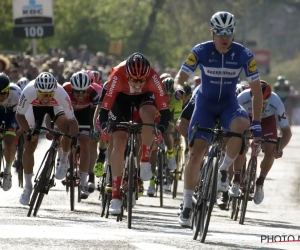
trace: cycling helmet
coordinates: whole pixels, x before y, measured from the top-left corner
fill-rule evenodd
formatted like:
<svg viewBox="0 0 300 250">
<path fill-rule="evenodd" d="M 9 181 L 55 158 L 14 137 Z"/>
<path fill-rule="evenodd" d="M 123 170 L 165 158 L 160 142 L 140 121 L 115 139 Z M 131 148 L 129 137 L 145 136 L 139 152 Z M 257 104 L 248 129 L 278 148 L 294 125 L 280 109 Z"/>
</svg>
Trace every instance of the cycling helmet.
<svg viewBox="0 0 300 250">
<path fill-rule="evenodd" d="M 164 86 L 165 92 L 167 94 L 174 94 L 175 90 L 174 89 L 174 79 L 171 77 L 167 77 L 169 78 L 164 79 L 162 82 Z"/>
<path fill-rule="evenodd" d="M 236 22 L 234 16 L 230 13 L 228 12 L 223 11 L 215 13 L 213 16 L 212 16 L 210 21 L 211 25 L 211 30 L 226 29 L 234 29 L 235 27 Z"/>
<path fill-rule="evenodd" d="M 189 96 L 192 92 L 191 86 L 187 83 L 185 81 L 184 86 L 184 88 L 183 89 L 185 93 L 186 96 Z"/>
<path fill-rule="evenodd" d="M 10 84 L 10 80 L 8 76 L 4 73 L 0 73 L 0 92 L 6 92 L 9 88 Z"/>
<path fill-rule="evenodd" d="M 244 85 L 240 83 L 236 85 L 236 96 L 237 96 L 245 90 L 251 87 L 248 85 Z"/>
<path fill-rule="evenodd" d="M 17 83 L 18 86 L 23 90 L 29 82 L 29 81 L 26 77 L 22 77 Z"/>
<path fill-rule="evenodd" d="M 90 79 L 88 75 L 89 74 L 87 74 L 83 72 L 75 72 L 71 77 L 70 82 L 73 89 L 78 90 L 87 90 L 89 87 L 91 83 Z"/>
<path fill-rule="evenodd" d="M 92 72 L 94 75 L 94 80 L 97 84 L 98 83 L 102 80 L 102 73 L 99 71 L 92 71 Z"/>
<path fill-rule="evenodd" d="M 129 56 L 126 61 L 126 65 L 125 67 L 127 75 L 135 79 L 140 79 L 145 78 L 149 75 L 151 67 L 150 68 L 150 64 L 147 58 L 142 54 L 138 52 L 136 52 Z"/>
<path fill-rule="evenodd" d="M 284 76 L 278 76 L 277 79 L 278 82 L 281 83 L 285 83 L 286 79 L 286 77 Z"/>
<path fill-rule="evenodd" d="M 261 90 L 262 88 L 263 99 L 264 101 L 268 100 L 272 92 L 272 89 L 270 85 L 265 81 L 264 80 L 260 80 Z M 251 96 L 252 96 L 252 92 L 250 91 Z"/>
<path fill-rule="evenodd" d="M 272 88 L 271 87 L 266 81 L 262 80 L 260 80 L 261 88 L 262 88 L 263 100 L 268 100 L 272 92 Z"/>
<path fill-rule="evenodd" d="M 88 75 L 88 76 L 90 80 L 91 84 L 95 82 L 95 77 L 92 71 L 90 70 L 81 70 L 81 72 L 82 72 Z"/>
<path fill-rule="evenodd" d="M 168 73 L 164 73 L 160 75 L 160 79 L 163 81 L 165 79 L 169 77 L 170 77 L 172 76 Z"/>
<path fill-rule="evenodd" d="M 43 72 L 39 74 L 35 80 L 34 86 L 36 89 L 37 90 L 41 92 L 50 92 L 54 91 L 57 87 L 57 81 L 56 79 L 51 73 L 47 72 Z"/>
</svg>

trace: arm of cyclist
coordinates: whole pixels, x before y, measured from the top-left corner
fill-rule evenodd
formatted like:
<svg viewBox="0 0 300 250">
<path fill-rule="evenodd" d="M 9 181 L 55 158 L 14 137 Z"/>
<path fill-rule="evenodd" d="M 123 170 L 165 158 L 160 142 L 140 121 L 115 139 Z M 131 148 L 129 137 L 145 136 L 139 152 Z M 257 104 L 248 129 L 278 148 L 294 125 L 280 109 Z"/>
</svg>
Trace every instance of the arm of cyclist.
<svg viewBox="0 0 300 250">
<path fill-rule="evenodd" d="M 282 133 L 282 136 L 279 149 L 278 151 L 276 146 L 274 146 L 274 151 L 273 149 L 275 159 L 281 158 L 283 154 L 283 150 L 288 144 L 292 136 L 292 134 L 290 126 L 286 127 L 281 129 Z"/>
<path fill-rule="evenodd" d="M 262 136 L 261 121 L 262 104 L 263 100 L 260 82 L 260 81 L 259 77 L 258 79 L 250 83 L 249 83 L 251 90 L 253 98 L 252 105 L 253 106 L 252 109 L 253 111 L 252 116 L 253 118 L 252 123 L 250 127 L 250 130 L 253 130 L 255 140 L 257 140 Z"/>
</svg>

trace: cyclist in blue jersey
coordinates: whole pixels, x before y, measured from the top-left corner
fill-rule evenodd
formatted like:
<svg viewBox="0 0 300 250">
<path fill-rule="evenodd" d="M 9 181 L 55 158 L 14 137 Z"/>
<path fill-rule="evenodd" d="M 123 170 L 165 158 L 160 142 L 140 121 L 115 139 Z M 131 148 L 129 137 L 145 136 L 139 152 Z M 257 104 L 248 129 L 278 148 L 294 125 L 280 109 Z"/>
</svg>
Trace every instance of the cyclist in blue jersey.
<svg viewBox="0 0 300 250">
<path fill-rule="evenodd" d="M 194 72 L 198 66 L 200 67 L 202 83 L 201 84 L 195 100 L 195 108 L 190 123 L 188 136 L 190 141 L 192 127 L 197 123 L 202 127 L 214 128 L 215 119 L 218 118 L 223 129 L 242 134 L 244 130 L 248 129 L 250 124 L 248 116 L 246 112 L 238 103 L 235 94 L 235 90 L 241 70 L 244 69 L 245 73 L 253 94 L 253 121 L 250 128 L 254 131 L 254 135 L 258 141 L 262 134 L 260 121 L 260 117 L 262 106 L 262 96 L 260 84 L 260 77 L 256 67 L 255 59 L 252 52 L 247 48 L 240 44 L 233 42 L 235 31 L 235 18 L 231 13 L 222 11 L 214 14 L 211 19 L 211 32 L 213 40 L 196 45 L 191 51 L 186 59 L 176 77 L 174 85 L 176 91 L 175 96 L 182 99 L 181 91 L 190 74 Z M 190 149 L 190 157 L 184 175 L 184 203 L 182 212 L 179 217 L 179 222 L 181 226 L 190 226 L 190 214 L 192 206 L 192 198 L 194 189 L 199 181 L 199 167 L 212 136 L 211 134 L 199 132 L 196 133 L 194 145 Z M 218 191 L 227 191 L 229 187 L 229 182 L 227 176 L 227 171 L 229 167 L 234 161 L 240 151 L 242 139 L 234 137 L 229 139 L 227 150 L 223 162 L 220 167 L 218 185 Z"/>
</svg>

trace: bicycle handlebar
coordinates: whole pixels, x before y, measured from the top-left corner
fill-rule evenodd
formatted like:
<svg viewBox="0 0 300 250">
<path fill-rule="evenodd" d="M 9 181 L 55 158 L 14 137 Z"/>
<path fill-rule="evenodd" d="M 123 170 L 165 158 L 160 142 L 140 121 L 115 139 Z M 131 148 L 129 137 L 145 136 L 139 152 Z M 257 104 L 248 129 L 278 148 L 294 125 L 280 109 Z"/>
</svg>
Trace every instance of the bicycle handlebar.
<svg viewBox="0 0 300 250">
<path fill-rule="evenodd" d="M 124 127 L 130 131 L 131 132 L 136 133 L 144 126 L 152 126 L 154 129 L 155 135 L 158 136 L 158 125 L 156 121 L 153 122 L 155 123 L 138 123 L 130 121 L 128 122 L 116 122 L 108 121 L 107 126 L 107 133 L 109 133 L 111 129 L 111 126 L 120 126 Z"/>
<path fill-rule="evenodd" d="M 219 137 L 234 137 L 245 138 L 247 133 L 247 130 L 244 131 L 243 134 L 227 131 L 220 129 L 216 129 L 200 127 L 198 123 L 197 123 L 193 126 L 192 130 L 191 139 L 189 145 L 191 148 L 194 144 L 195 136 L 198 131 L 209 133 L 216 135 Z M 241 150 L 240 150 L 239 154 L 242 154 L 244 150 L 245 146 L 245 140 L 242 140 Z"/>
</svg>

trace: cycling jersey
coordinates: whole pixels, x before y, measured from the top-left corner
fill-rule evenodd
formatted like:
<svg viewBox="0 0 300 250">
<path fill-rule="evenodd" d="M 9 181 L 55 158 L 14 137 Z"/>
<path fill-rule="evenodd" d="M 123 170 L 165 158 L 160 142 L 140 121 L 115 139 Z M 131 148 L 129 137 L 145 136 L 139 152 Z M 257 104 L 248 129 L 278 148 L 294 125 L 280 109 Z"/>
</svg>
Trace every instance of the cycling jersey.
<svg viewBox="0 0 300 250">
<path fill-rule="evenodd" d="M 175 99 L 174 97 L 169 104 L 169 108 L 174 120 L 177 120 L 179 118 L 182 111 L 182 103 L 181 99 L 180 101 Z"/>
<path fill-rule="evenodd" d="M 139 93 L 132 89 L 127 80 L 125 67 L 126 61 L 124 61 L 114 68 L 113 68 L 110 79 L 108 84 L 107 91 L 105 96 L 101 107 L 102 109 L 111 110 L 115 100 L 118 93 L 122 93 L 128 95 L 136 95 L 143 94 L 151 91 L 154 95 L 155 102 L 158 110 L 168 109 L 167 99 L 165 95 L 164 88 L 159 77 L 155 71 L 152 67 L 145 83 L 141 89 Z"/>
<path fill-rule="evenodd" d="M 78 101 L 74 96 L 72 87 L 71 83 L 68 82 L 63 85 L 64 90 L 66 91 L 70 98 L 74 111 L 77 111 L 85 109 L 89 107 L 94 108 L 99 104 L 99 96 L 97 92 L 93 86 L 91 84 L 87 90 L 87 92 L 86 96 L 83 101 Z"/>
<path fill-rule="evenodd" d="M 274 114 L 276 118 L 281 129 L 282 128 L 289 126 L 289 122 L 288 118 L 285 113 L 285 109 L 284 105 L 278 96 L 278 95 L 273 92 L 272 92 L 269 99 L 267 101 L 261 116 L 262 118 L 263 119 L 267 117 L 274 116 Z M 237 98 L 239 103 L 246 111 L 251 118 L 252 114 L 252 97 L 250 93 L 250 89 L 246 90 L 244 90 Z"/>
<path fill-rule="evenodd" d="M 213 128 L 214 126 L 215 119 L 218 118 L 222 127 L 227 130 L 230 130 L 230 126 L 233 119 L 240 117 L 248 118 L 248 116 L 244 109 L 240 107 L 236 99 L 235 94 L 236 86 L 241 70 L 244 69 L 247 80 L 250 83 L 259 79 L 259 74 L 256 67 L 255 59 L 251 51 L 240 44 L 236 43 L 232 43 L 226 54 L 220 54 L 216 49 L 213 41 L 206 42 L 196 45 L 191 51 L 180 70 L 189 74 L 195 71 L 198 66 L 200 67 L 202 81 L 198 91 L 195 97 L 195 109 L 192 116 L 189 131 L 189 139 L 190 137 L 192 128 L 196 122 L 202 127 Z M 210 142 L 211 135 L 212 134 L 197 132 L 195 138 L 200 138 Z"/>
<path fill-rule="evenodd" d="M 24 89 L 22 93 L 17 107 L 17 111 L 16 111 L 18 114 L 25 115 L 26 111 L 27 111 L 30 104 L 35 107 L 45 107 L 52 106 L 57 109 L 59 109 L 63 108 L 65 114 L 68 119 L 71 120 L 75 119 L 74 112 L 73 110 L 71 101 L 68 95 L 62 86 L 58 84 L 56 90 L 55 88 L 55 93 L 49 104 L 46 106 L 41 103 L 38 99 L 37 93 L 35 88 L 34 85 L 34 80 L 32 80 Z"/>
<path fill-rule="evenodd" d="M 3 117 L 5 113 L 15 113 L 17 108 L 17 105 L 19 101 L 21 95 L 21 91 L 22 91 L 16 84 L 12 83 L 10 83 L 9 92 L 8 98 L 3 102 L 0 102 L 0 115 L 1 119 L 3 114 Z"/>
</svg>

